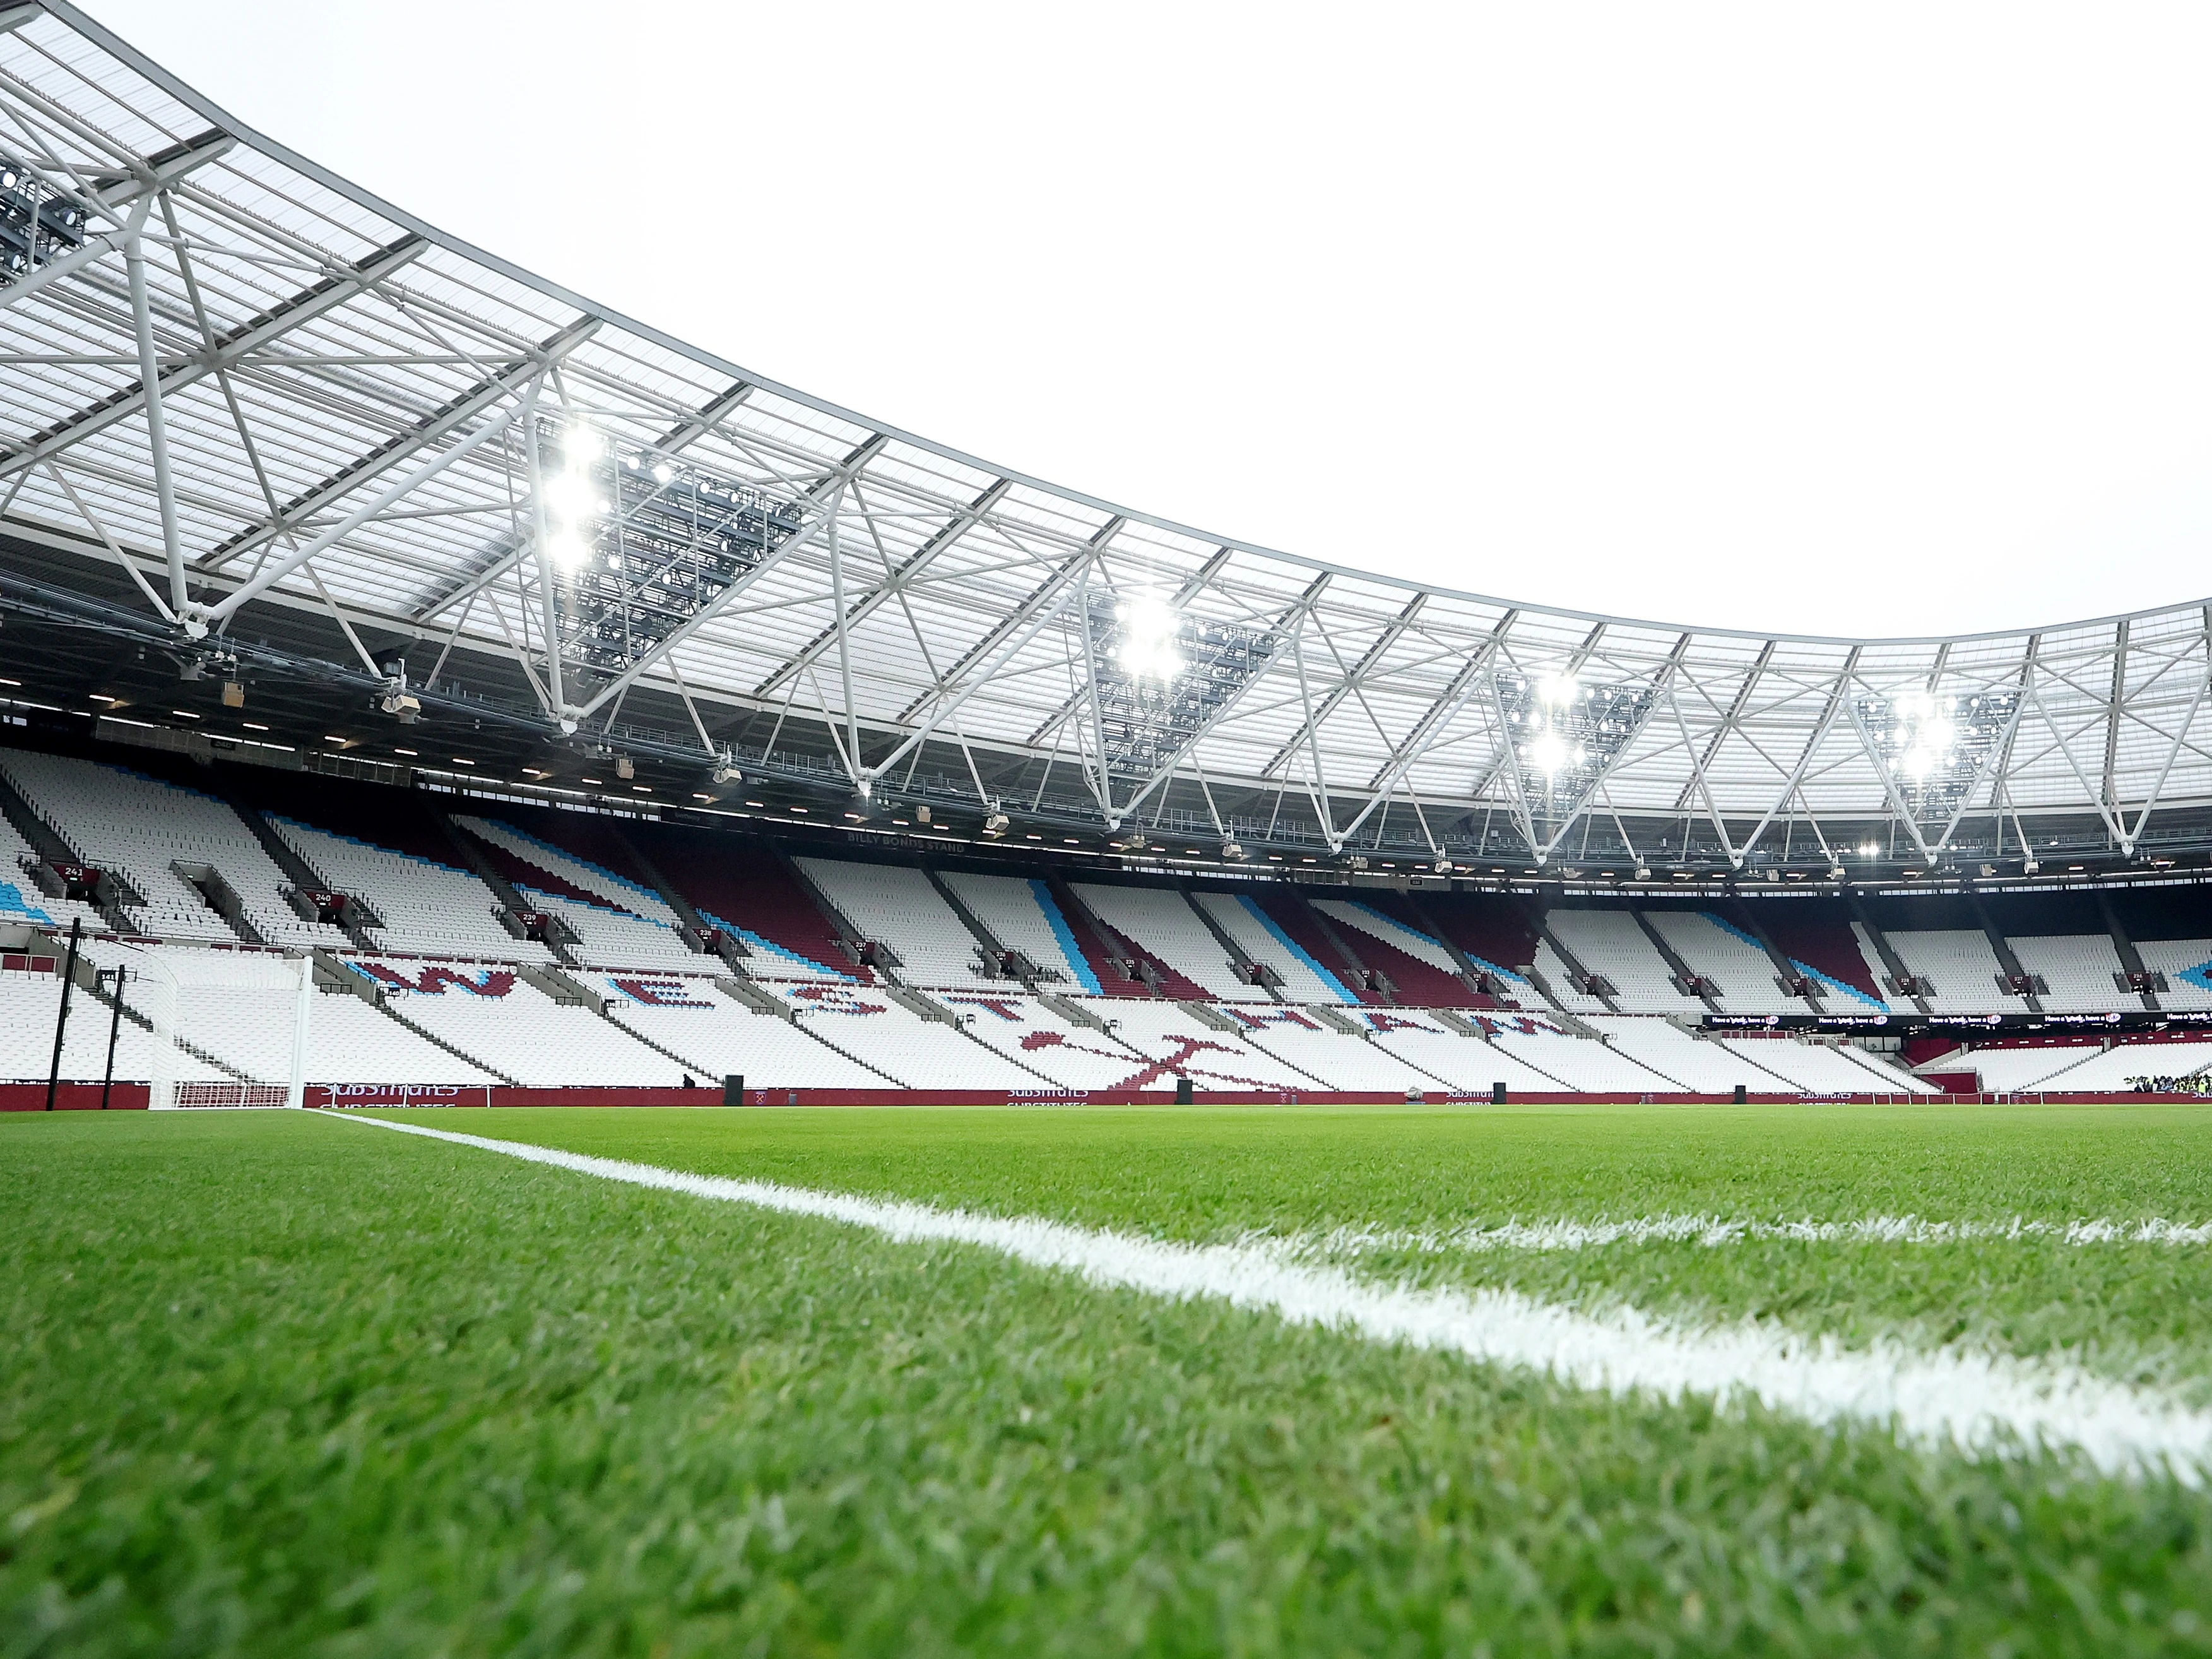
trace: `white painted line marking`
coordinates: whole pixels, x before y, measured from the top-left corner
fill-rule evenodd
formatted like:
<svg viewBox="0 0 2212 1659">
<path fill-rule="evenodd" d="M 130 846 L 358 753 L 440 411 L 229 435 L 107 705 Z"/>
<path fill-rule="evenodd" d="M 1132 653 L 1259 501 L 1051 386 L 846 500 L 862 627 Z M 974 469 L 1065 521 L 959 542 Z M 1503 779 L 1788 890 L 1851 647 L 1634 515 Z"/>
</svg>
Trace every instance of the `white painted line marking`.
<svg viewBox="0 0 2212 1659">
<path fill-rule="evenodd" d="M 708 1176 L 374 1118 L 331 1115 L 627 1184 L 846 1223 L 900 1241 L 939 1241 L 981 1246 L 1030 1265 L 1072 1272 L 1093 1284 L 1271 1311 L 1285 1320 L 1545 1372 L 1570 1385 L 1620 1394 L 1753 1396 L 1768 1407 L 1823 1424 L 1847 1420 L 1892 1424 L 1910 1442 L 1997 1453 L 2039 1445 L 2077 1448 L 2106 1473 L 2170 1471 L 2193 1486 L 2212 1464 L 2212 1415 L 2079 1370 L 1951 1349 L 1921 1354 L 1892 1343 L 1862 1351 L 1751 1323 L 1714 1328 L 1677 1327 L 1628 1309 L 1598 1316 L 1552 1306 L 1512 1290 L 1430 1290 L 1361 1283 L 1338 1269 L 1288 1261 L 1279 1248 L 1245 1244 L 1195 1246 L 1081 1228 L 1037 1217 L 1001 1218 L 766 1182 Z"/>
<path fill-rule="evenodd" d="M 1433 1253 L 1504 1251 L 1561 1252 L 1626 1244 L 1691 1242 L 1710 1247 L 1753 1241 L 1923 1245 L 1988 1240 L 2050 1240 L 2074 1247 L 2129 1242 L 2188 1247 L 2212 1243 L 2212 1224 L 2188 1224 L 2155 1218 L 2136 1222 L 2091 1217 L 2061 1223 L 2014 1217 L 2003 1221 L 1944 1222 L 1913 1216 L 1881 1216 L 1836 1223 L 1811 1220 L 1759 1222 L 1711 1216 L 1662 1214 L 1620 1221 L 1558 1219 L 1436 1233 L 1361 1228 L 1291 1238 L 1254 1235 L 1252 1243 L 1272 1241 L 1297 1253 L 1353 1256 L 1391 1249 Z"/>
</svg>

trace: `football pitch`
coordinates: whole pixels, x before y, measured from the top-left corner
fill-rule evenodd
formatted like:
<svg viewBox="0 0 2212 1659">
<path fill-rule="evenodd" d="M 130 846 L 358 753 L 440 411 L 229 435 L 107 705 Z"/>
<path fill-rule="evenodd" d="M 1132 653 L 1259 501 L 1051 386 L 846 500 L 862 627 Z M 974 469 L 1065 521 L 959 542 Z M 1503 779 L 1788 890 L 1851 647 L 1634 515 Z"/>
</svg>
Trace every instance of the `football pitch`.
<svg viewBox="0 0 2212 1659">
<path fill-rule="evenodd" d="M 1276 1107 L 582 1111 L 19 1115 L 0 1122 L 8 1266 L 0 1290 L 0 1655 L 238 1654 L 2118 1654 L 2212 1651 L 2212 1107 Z"/>
</svg>

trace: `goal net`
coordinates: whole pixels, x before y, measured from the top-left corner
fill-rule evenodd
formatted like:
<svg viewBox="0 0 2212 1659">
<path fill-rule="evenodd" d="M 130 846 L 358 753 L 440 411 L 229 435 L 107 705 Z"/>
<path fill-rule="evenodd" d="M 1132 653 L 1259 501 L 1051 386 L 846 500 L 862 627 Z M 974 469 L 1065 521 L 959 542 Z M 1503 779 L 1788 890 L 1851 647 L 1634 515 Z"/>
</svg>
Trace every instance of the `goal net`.
<svg viewBox="0 0 2212 1659">
<path fill-rule="evenodd" d="M 313 958 L 266 951 L 197 948 L 175 945 L 146 946 L 88 941 L 82 953 L 97 974 L 98 995 L 80 993 L 70 1019 L 69 1049 L 80 1054 L 86 1038 L 107 1046 L 92 1077 L 112 1074 L 118 1081 L 147 1081 L 153 1109 L 284 1107 L 302 1105 L 309 1031 L 315 995 Z M 123 999 L 119 1018 L 113 999 Z"/>
</svg>

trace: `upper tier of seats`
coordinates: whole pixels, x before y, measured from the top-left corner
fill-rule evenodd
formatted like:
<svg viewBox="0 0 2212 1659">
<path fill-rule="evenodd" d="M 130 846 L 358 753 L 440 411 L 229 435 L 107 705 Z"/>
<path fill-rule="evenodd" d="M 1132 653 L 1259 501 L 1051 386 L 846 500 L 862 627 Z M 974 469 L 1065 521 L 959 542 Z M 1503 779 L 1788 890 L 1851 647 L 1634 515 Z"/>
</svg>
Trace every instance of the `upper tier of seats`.
<svg viewBox="0 0 2212 1659">
<path fill-rule="evenodd" d="M 125 768 L 33 752 L 0 751 L 0 770 L 33 811 L 87 865 L 114 873 L 137 894 L 139 901 L 122 906 L 138 933 L 154 936 L 236 943 L 241 936 L 213 906 L 209 890 L 216 876 L 236 895 L 240 918 L 259 940 L 271 944 L 334 947 L 348 942 L 341 930 L 301 918 L 284 895 L 290 882 L 246 823 L 221 799 Z"/>
</svg>

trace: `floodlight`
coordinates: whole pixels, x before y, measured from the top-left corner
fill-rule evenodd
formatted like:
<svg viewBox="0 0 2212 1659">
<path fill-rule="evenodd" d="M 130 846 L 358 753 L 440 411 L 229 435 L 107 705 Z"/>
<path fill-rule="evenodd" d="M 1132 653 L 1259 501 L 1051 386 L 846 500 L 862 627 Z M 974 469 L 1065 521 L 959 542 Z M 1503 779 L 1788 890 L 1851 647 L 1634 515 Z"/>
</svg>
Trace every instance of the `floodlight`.
<svg viewBox="0 0 2212 1659">
<path fill-rule="evenodd" d="M 1555 775 L 1569 763 L 1571 752 L 1569 747 L 1557 734 L 1547 731 L 1537 737 L 1529 747 L 1528 754 L 1537 767 L 1548 777 Z"/>
<path fill-rule="evenodd" d="M 1149 845 L 1148 840 L 1140 829 L 1131 833 L 1125 839 L 1124 845 L 1126 851 L 1144 851 Z"/>
<path fill-rule="evenodd" d="M 983 826 L 984 833 L 988 834 L 1001 834 L 1008 829 L 1010 821 L 1004 813 L 994 811 L 986 818 Z"/>
<path fill-rule="evenodd" d="M 1563 707 L 1575 700 L 1581 693 L 1577 682 L 1570 675 L 1559 674 L 1547 677 L 1540 682 L 1538 688 L 1539 699 L 1546 707 L 1555 708 Z"/>
<path fill-rule="evenodd" d="M 566 568 L 573 568 L 585 562 L 589 558 L 590 549 L 580 535 L 572 530 L 563 530 L 549 538 L 546 546 L 547 556 L 556 564 Z"/>
<path fill-rule="evenodd" d="M 2039 862 L 2033 858 L 2023 860 L 2022 871 L 2024 875 L 2034 875 L 2039 873 Z"/>
<path fill-rule="evenodd" d="M 665 460 L 654 464 L 651 469 L 652 475 L 657 483 L 665 486 L 674 478 L 674 468 Z"/>
<path fill-rule="evenodd" d="M 1133 676 L 1170 680 L 1182 670 L 1182 659 L 1176 643 L 1180 626 L 1180 615 L 1159 596 L 1148 594 L 1137 596 L 1121 605 L 1116 617 L 1122 632 L 1118 654 L 1121 665 Z"/>
</svg>

